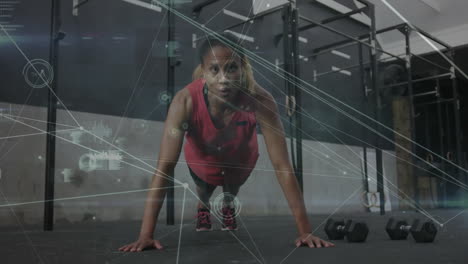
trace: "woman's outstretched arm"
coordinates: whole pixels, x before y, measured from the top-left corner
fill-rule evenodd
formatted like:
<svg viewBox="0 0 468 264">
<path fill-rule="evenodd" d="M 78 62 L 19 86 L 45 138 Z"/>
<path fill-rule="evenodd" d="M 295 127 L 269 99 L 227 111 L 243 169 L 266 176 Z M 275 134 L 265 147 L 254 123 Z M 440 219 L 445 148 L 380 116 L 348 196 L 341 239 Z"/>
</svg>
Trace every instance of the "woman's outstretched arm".
<svg viewBox="0 0 468 264">
<path fill-rule="evenodd" d="M 187 94 L 189 90 L 185 89 L 176 94 L 170 106 L 164 127 L 157 164 L 157 168 L 153 176 L 146 199 L 143 218 L 140 233 L 137 241 L 119 248 L 122 251 L 141 251 L 147 248 L 153 248 L 162 249 L 161 243 L 157 240 L 153 240 L 153 235 L 156 228 L 156 224 L 167 190 L 168 182 L 174 180 L 174 169 L 178 161 L 182 146 L 186 127 L 190 115 L 191 103 Z M 175 185 L 178 185 L 177 180 Z"/>
<path fill-rule="evenodd" d="M 299 238 L 295 239 L 296 246 L 306 245 L 310 247 L 328 247 L 334 245 L 313 235 L 306 211 L 303 196 L 291 164 L 289 160 L 284 130 L 280 118 L 277 105 L 272 95 L 261 87 L 257 86 L 259 92 L 258 99 L 255 104 L 255 111 L 257 120 L 260 125 L 262 131 L 269 156 L 276 173 L 277 178 L 294 216 L 299 233 Z"/>
</svg>

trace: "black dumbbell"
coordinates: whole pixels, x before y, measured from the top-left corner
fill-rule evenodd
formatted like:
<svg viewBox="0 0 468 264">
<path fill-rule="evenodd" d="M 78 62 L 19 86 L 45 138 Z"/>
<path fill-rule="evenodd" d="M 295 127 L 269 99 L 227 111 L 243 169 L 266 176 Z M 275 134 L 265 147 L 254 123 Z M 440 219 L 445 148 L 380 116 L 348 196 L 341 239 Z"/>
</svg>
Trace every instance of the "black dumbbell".
<svg viewBox="0 0 468 264">
<path fill-rule="evenodd" d="M 327 235 L 330 240 L 343 240 L 346 235 L 348 242 L 363 242 L 366 240 L 369 230 L 367 224 L 363 222 L 357 222 L 355 223 L 351 220 L 343 221 L 345 220 L 336 221 L 332 219 L 328 219 L 325 227 L 325 231 Z"/>
<path fill-rule="evenodd" d="M 419 225 L 419 219 L 414 220 L 412 225 L 408 225 L 408 223 L 404 220 L 397 220 L 390 218 L 386 226 L 386 230 L 388 234 L 392 240 L 405 240 L 410 232 L 416 242 L 422 242 L 426 243 L 433 242 L 437 233 L 437 228 L 433 222 L 425 222 L 421 225 Z"/>
</svg>

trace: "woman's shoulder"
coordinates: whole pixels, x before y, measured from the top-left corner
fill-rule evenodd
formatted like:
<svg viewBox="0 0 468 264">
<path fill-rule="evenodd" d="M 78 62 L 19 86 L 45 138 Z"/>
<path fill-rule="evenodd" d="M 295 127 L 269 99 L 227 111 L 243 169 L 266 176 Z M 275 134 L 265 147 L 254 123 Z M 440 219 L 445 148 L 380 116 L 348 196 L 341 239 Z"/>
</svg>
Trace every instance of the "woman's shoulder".
<svg viewBox="0 0 468 264">
<path fill-rule="evenodd" d="M 174 99 L 178 98 L 177 99 L 176 103 L 183 103 L 185 107 L 184 107 L 186 111 L 187 114 L 191 114 L 192 113 L 193 105 L 192 97 L 188 86 L 184 87 L 184 88 L 177 92 L 174 98 Z"/>
</svg>

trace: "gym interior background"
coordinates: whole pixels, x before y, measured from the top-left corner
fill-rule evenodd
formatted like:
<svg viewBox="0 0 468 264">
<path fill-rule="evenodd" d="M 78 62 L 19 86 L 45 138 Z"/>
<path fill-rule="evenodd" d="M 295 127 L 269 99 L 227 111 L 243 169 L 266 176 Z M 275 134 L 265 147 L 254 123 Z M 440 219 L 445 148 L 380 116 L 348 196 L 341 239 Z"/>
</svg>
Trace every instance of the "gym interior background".
<svg viewBox="0 0 468 264">
<path fill-rule="evenodd" d="M 0 7 L 0 251 L 8 263 L 125 263 L 129 262 L 194 263 L 308 263 L 318 258 L 322 262 L 341 262 L 353 257 L 365 263 L 395 259 L 402 263 L 463 263 L 468 257 L 462 246 L 467 237 L 467 144 L 468 128 L 464 118 L 467 114 L 468 48 L 467 2 L 463 0 L 296 0 L 217 0 L 53 0 L 49 1 L 1 0 Z M 191 82 L 192 72 L 198 63 L 197 46 L 205 35 L 227 31 L 242 39 L 253 67 L 255 80 L 275 97 L 286 133 L 290 158 L 302 188 L 307 210 L 316 232 L 324 236 L 324 222 L 331 217 L 368 221 L 371 231 L 365 245 L 344 245 L 322 252 L 293 248 L 287 240 L 295 239 L 294 221 L 267 154 L 262 135 L 258 129 L 260 156 L 255 169 L 239 195 L 243 225 L 237 239 L 227 234 L 198 235 L 192 231 L 197 198 L 176 185 L 160 215 L 158 228 L 168 245 L 167 252 L 148 251 L 137 256 L 116 251 L 119 245 L 135 238 L 141 222 L 146 193 L 155 168 L 164 120 L 173 95 Z M 383 230 L 390 216 L 434 222 L 439 232 L 434 244 L 426 246 L 411 242 L 391 243 Z M 195 190 L 182 154 L 174 177 Z M 212 198 L 222 194 L 218 188 Z"/>
</svg>

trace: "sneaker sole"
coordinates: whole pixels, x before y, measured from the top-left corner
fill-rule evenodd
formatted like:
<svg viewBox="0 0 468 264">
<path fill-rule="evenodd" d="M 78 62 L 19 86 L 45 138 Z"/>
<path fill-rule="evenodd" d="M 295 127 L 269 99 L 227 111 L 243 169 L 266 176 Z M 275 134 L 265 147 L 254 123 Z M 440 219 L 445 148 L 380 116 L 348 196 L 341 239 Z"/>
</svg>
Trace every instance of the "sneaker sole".
<svg viewBox="0 0 468 264">
<path fill-rule="evenodd" d="M 196 232 L 208 232 L 214 230 L 212 228 L 208 229 L 204 228 L 200 229 L 196 229 Z"/>
<path fill-rule="evenodd" d="M 233 229 L 231 228 L 221 228 L 221 231 L 235 231 L 239 229 L 237 228 Z"/>
</svg>

